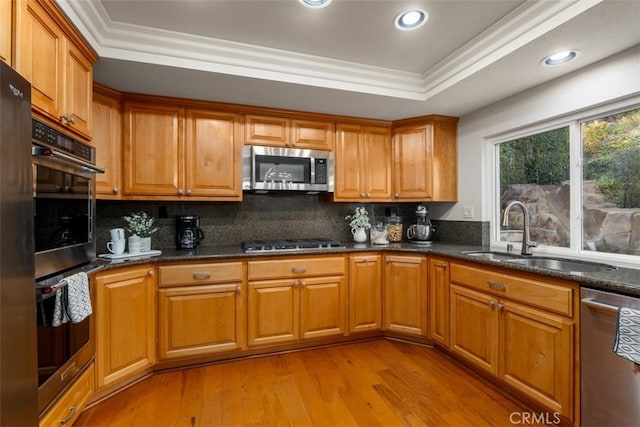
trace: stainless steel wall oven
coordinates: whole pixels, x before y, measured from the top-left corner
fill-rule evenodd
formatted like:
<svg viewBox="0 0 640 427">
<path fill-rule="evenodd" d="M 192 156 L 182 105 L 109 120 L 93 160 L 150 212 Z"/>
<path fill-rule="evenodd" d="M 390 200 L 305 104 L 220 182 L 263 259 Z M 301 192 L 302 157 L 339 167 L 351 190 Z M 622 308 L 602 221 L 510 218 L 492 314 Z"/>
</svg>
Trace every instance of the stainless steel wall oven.
<svg viewBox="0 0 640 427">
<path fill-rule="evenodd" d="M 95 167 L 95 149 L 66 135 L 33 118 L 32 127 L 33 213 L 35 265 L 35 289 L 37 324 L 38 383 L 39 411 L 43 412 L 91 359 L 95 353 L 93 338 L 93 315 L 78 323 L 69 322 L 54 327 L 52 321 L 56 296 L 67 284 L 65 278 L 79 272 L 90 272 L 97 267 L 91 263 L 95 258 L 95 174 L 103 171 Z"/>
</svg>

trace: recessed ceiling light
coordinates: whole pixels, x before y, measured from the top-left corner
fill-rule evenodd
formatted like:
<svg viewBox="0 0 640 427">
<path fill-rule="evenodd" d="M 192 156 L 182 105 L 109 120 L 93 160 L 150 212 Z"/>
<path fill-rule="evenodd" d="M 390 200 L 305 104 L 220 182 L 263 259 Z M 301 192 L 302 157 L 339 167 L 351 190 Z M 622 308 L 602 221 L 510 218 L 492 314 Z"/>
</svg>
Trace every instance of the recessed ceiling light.
<svg viewBox="0 0 640 427">
<path fill-rule="evenodd" d="M 397 29 L 405 31 L 415 29 L 425 24 L 429 17 L 428 13 L 426 11 L 419 9 L 411 9 L 413 10 L 408 10 L 401 13 L 395 18 L 394 24 Z"/>
<path fill-rule="evenodd" d="M 574 59 L 579 55 L 579 51 L 575 50 L 569 50 L 565 51 L 559 52 L 542 59 L 541 64 L 544 66 L 553 66 L 563 64 L 568 62 Z"/>
<path fill-rule="evenodd" d="M 322 8 L 327 6 L 333 1 L 331 0 L 299 0 L 299 3 L 307 7 L 312 8 Z"/>
</svg>

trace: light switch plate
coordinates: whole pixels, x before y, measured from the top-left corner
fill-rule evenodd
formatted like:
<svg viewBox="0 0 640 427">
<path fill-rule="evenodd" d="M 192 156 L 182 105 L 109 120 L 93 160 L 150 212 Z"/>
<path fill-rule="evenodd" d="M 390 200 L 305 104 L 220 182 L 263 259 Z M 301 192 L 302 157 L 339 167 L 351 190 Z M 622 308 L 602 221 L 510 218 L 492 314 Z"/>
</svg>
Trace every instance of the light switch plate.
<svg viewBox="0 0 640 427">
<path fill-rule="evenodd" d="M 464 206 L 463 209 L 463 218 L 466 219 L 472 219 L 473 217 L 473 206 Z"/>
</svg>

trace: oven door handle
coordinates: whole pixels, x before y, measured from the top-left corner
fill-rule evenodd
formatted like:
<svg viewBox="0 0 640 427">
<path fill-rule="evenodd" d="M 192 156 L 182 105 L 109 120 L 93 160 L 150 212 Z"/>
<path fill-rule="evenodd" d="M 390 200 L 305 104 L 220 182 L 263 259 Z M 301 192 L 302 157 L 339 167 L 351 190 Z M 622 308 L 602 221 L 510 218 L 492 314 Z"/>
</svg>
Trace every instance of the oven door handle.
<svg viewBox="0 0 640 427">
<path fill-rule="evenodd" d="M 43 156 L 54 157 L 64 161 L 72 164 L 76 167 L 80 167 L 83 171 L 91 173 L 105 173 L 104 169 L 99 168 L 91 163 L 82 160 L 53 149 L 49 149 L 39 150 L 34 148 L 31 153 L 35 156 Z"/>
</svg>

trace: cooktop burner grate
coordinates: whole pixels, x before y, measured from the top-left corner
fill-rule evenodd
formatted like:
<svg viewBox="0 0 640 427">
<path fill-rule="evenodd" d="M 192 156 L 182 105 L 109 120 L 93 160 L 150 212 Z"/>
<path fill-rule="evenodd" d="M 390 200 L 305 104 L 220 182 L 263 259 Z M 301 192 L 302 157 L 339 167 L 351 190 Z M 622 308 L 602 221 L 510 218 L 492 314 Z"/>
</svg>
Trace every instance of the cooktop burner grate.
<svg viewBox="0 0 640 427">
<path fill-rule="evenodd" d="M 339 241 L 329 239 L 317 238 L 311 239 L 293 239 L 271 240 L 255 240 L 243 241 L 241 245 L 244 252 L 267 252 L 288 251 L 293 252 L 308 249 L 336 249 L 345 248 L 344 244 Z"/>
</svg>

